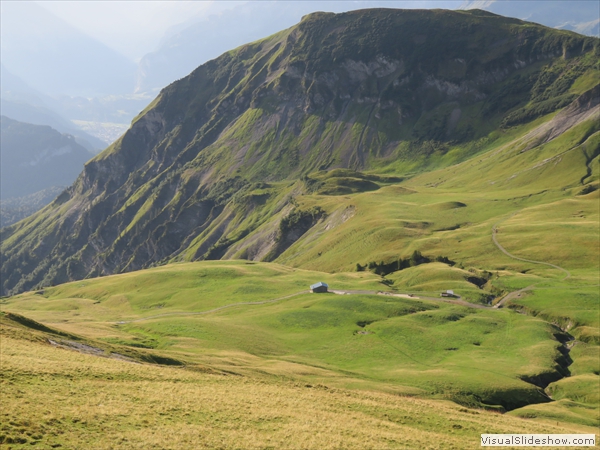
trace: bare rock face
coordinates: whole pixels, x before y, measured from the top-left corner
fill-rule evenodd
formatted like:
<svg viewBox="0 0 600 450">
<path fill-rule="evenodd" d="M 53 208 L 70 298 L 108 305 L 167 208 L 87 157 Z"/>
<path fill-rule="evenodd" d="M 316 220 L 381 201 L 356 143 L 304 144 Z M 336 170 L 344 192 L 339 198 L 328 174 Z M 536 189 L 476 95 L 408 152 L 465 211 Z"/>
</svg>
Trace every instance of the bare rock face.
<svg viewBox="0 0 600 450">
<path fill-rule="evenodd" d="M 538 145 L 553 140 L 577 124 L 590 119 L 600 121 L 600 84 L 596 86 L 575 99 L 570 105 L 565 108 L 550 121 L 527 134 L 523 140 L 529 143 L 521 150 L 526 151 Z"/>
<path fill-rule="evenodd" d="M 316 13 L 304 17 L 298 25 L 261 41 L 244 45 L 200 66 L 188 76 L 166 87 L 117 142 L 86 164 L 77 181 L 40 215 L 8 227 L 2 234 L 2 294 L 46 284 L 143 268 L 159 262 L 232 257 L 270 258 L 283 251 L 319 220 L 310 220 L 276 240 L 280 221 L 285 220 L 294 196 L 304 192 L 310 172 L 334 169 L 366 170 L 373 161 L 415 160 L 424 165 L 435 151 L 442 153 L 449 143 L 469 142 L 484 137 L 463 111 L 475 108 L 491 125 L 504 126 L 528 121 L 567 105 L 569 87 L 592 63 L 599 41 L 481 12 L 375 10 L 337 14 Z M 365 180 L 353 180 L 354 185 L 371 189 Z M 415 148 L 415 154 L 398 150 Z"/>
</svg>

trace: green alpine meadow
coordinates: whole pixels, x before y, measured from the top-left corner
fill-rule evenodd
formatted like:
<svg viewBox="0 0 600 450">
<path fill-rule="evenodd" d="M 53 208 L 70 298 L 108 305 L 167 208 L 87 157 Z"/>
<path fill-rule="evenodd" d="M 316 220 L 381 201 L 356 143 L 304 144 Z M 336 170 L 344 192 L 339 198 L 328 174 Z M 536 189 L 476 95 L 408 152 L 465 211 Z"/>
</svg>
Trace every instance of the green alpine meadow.
<svg viewBox="0 0 600 450">
<path fill-rule="evenodd" d="M 39 212 L 1 230 L 0 369 L 0 444 L 9 448 L 179 449 L 184 448 L 364 448 L 457 449 L 480 448 L 481 433 L 599 434 L 600 420 L 600 96 L 599 39 L 481 11 L 369 9 L 338 14 L 315 12 L 287 30 L 229 51 L 163 89 L 122 137 L 87 163 L 75 183 Z M 318 282 L 326 283 L 327 292 L 317 293 Z"/>
</svg>

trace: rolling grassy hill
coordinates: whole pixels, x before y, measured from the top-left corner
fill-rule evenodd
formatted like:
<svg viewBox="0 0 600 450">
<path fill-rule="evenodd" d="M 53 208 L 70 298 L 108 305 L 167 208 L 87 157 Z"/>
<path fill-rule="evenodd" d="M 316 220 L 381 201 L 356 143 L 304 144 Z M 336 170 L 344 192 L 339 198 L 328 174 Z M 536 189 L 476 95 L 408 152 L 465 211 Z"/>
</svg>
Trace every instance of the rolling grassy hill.
<svg viewBox="0 0 600 450">
<path fill-rule="evenodd" d="M 506 410 L 529 417 L 548 417 L 596 427 L 598 389 L 592 385 L 598 378 L 598 342 L 590 339 L 569 340 L 579 327 L 599 329 L 592 312 L 599 308 L 590 288 L 570 288 L 573 297 L 567 315 L 573 323 L 562 328 L 547 317 L 518 314 L 511 309 L 475 308 L 431 298 L 422 286 L 406 282 L 427 275 L 430 280 L 451 282 L 450 272 L 461 271 L 440 263 L 425 264 L 399 272 L 404 278 L 396 278 L 393 291 L 371 272 L 329 274 L 264 263 L 227 261 L 175 264 L 132 273 L 75 282 L 2 300 L 3 310 L 21 314 L 52 327 L 112 345 L 122 345 L 135 349 L 152 349 L 173 359 L 252 376 L 258 374 L 347 389 L 363 389 L 428 398 L 447 399 L 471 407 Z M 343 295 L 306 293 L 309 284 L 321 278 L 333 288 L 357 293 Z M 379 292 L 412 292 L 412 296 L 372 295 Z M 551 401 L 550 393 L 566 400 L 562 403 Z M 546 277 L 545 282 L 556 289 L 558 282 Z M 534 292 L 543 296 L 544 289 Z M 426 289 L 434 290 L 426 281 Z"/>
</svg>

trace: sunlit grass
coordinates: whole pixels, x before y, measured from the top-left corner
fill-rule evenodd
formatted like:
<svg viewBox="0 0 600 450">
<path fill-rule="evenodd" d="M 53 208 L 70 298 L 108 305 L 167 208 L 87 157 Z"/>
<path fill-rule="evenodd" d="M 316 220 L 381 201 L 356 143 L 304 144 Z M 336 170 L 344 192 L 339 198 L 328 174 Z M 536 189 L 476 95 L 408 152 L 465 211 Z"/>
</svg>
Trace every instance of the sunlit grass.
<svg viewBox="0 0 600 450">
<path fill-rule="evenodd" d="M 538 388 L 520 379 L 554 370 L 560 344 L 554 336 L 559 330 L 542 320 L 518 314 L 509 310 L 481 310 L 431 300 L 369 295 L 306 294 L 309 283 L 320 280 L 327 281 L 332 289 L 380 289 L 385 287 L 374 274 L 367 272 L 328 274 L 288 268 L 275 264 L 224 261 L 175 264 L 149 270 L 71 283 L 47 289 L 40 293 L 27 293 L 4 300 L 4 308 L 71 332 L 110 343 L 158 350 L 177 359 L 210 365 L 220 369 L 233 368 L 246 372 L 266 373 L 345 387 L 357 384 L 384 391 L 392 390 L 455 400 L 464 404 L 514 408 L 528 403 L 545 401 Z M 461 284 L 470 272 L 437 263 L 408 268 L 393 280 L 413 287 L 433 289 Z M 211 310 L 229 305 L 234 307 Z M 251 304 L 271 300 L 276 302 Z"/>
<path fill-rule="evenodd" d="M 175 368 L 131 363 L 88 355 L 52 347 L 43 340 L 43 334 L 19 329 L 4 322 L 0 342 L 2 358 L 2 403 L 0 435 L 3 442 L 15 448 L 51 448 L 144 448 L 365 448 L 479 448 L 479 434 L 484 433 L 593 433 L 595 429 L 572 424 L 531 421 L 463 407 L 445 401 L 431 401 L 380 392 L 344 389 L 255 375 L 251 377 L 206 372 L 202 367 Z"/>
</svg>

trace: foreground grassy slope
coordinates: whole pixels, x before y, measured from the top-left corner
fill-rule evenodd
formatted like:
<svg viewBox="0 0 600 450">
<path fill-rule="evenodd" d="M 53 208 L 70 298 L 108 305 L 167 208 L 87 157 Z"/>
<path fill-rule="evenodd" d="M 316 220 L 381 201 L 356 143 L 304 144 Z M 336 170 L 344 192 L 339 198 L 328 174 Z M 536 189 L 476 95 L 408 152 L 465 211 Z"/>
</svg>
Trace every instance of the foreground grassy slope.
<svg viewBox="0 0 600 450">
<path fill-rule="evenodd" d="M 222 261 L 170 265 L 144 271 L 71 283 L 2 300 L 3 309 L 22 314 L 65 331 L 80 334 L 113 345 L 124 345 L 138 349 L 149 349 L 171 358 L 250 375 L 259 373 L 343 388 L 357 388 L 451 400 L 467 405 L 511 409 L 549 401 L 547 394 L 529 380 L 542 380 L 542 387 L 569 374 L 569 362 L 561 353 L 566 335 L 557 327 L 541 319 L 518 314 L 508 309 L 479 309 L 418 297 L 395 297 L 387 295 L 318 295 L 305 293 L 309 283 L 318 280 L 327 281 L 332 288 L 368 291 L 386 290 L 379 277 L 369 272 L 329 274 L 287 268 L 274 264 Z M 567 410 L 573 421 L 594 426 L 597 407 L 590 396 L 582 401 L 590 409 L 574 412 Z M 599 359 L 589 352 L 579 359 L 581 382 L 588 381 Z M 566 387 L 558 385 L 552 389 L 569 399 L 582 385 L 577 383 Z M 412 272 L 418 278 L 428 264 L 401 271 L 410 278 Z M 442 263 L 431 264 L 444 271 Z"/>
<path fill-rule="evenodd" d="M 30 311 L 40 320 L 53 322 L 75 318 L 66 312 L 79 310 L 76 321 L 93 321 L 100 319 L 107 321 L 129 320 L 164 314 L 209 310 L 229 304 L 269 300 L 309 291 L 309 285 L 325 278 L 340 289 L 377 290 L 387 288 L 380 283 L 380 277 L 370 273 L 344 273 L 332 275 L 319 272 L 290 268 L 276 264 L 235 261 L 223 261 L 200 264 L 181 263 L 125 274 L 70 283 L 11 298 L 8 302 L 18 301 L 18 308 L 23 311 Z"/>
<path fill-rule="evenodd" d="M 180 368 L 133 363 L 85 354 L 50 346 L 46 341 L 52 334 L 26 328 L 2 316 L 0 347 L 3 356 L 2 379 L 3 403 L 0 440 L 12 448 L 55 448 L 162 448 L 299 448 L 441 448 L 456 449 L 479 448 L 479 434 L 484 433 L 593 433 L 595 429 L 566 423 L 536 422 L 458 406 L 449 402 L 425 400 L 379 392 L 333 388 L 264 376 L 247 377 L 212 371 L 197 365 Z"/>
</svg>

